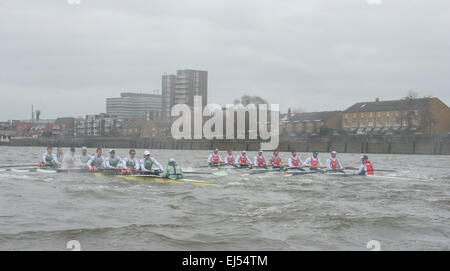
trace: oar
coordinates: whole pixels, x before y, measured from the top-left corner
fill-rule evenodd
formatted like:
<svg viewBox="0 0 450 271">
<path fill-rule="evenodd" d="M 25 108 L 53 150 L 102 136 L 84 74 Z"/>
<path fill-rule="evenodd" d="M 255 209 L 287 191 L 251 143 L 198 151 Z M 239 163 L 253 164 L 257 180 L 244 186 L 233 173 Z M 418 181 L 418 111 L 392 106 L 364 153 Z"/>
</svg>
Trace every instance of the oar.
<svg viewBox="0 0 450 271">
<path fill-rule="evenodd" d="M 184 171 L 183 169 L 183 173 L 185 174 L 202 175 L 213 175 L 222 177 L 224 176 L 228 176 L 228 173 L 225 171 L 221 171 L 210 173 L 212 172 L 202 172 L 188 171 Z"/>
<path fill-rule="evenodd" d="M 288 177 L 298 175 L 304 175 L 313 174 L 317 174 L 321 172 L 315 171 L 300 171 L 298 172 L 292 172 L 284 174 L 281 176 Z"/>
<path fill-rule="evenodd" d="M 400 170 L 384 169 L 375 169 L 372 171 L 385 172 L 396 172 L 407 173 L 411 171 L 407 170 Z M 345 167 L 345 169 L 354 170 L 359 170 L 359 168 L 353 167 Z"/>
<path fill-rule="evenodd" d="M 296 167 L 287 167 L 285 171 L 293 170 L 304 171 L 306 170 L 304 168 Z"/>
<path fill-rule="evenodd" d="M 206 165 L 201 165 L 196 167 L 199 168 L 209 168 L 213 169 L 217 168 L 218 169 L 224 167 L 231 167 L 229 166 L 236 168 L 238 167 L 235 165 L 223 163 L 221 163 L 216 166 Z"/>
<path fill-rule="evenodd" d="M 38 166 L 35 164 L 29 165 L 29 164 L 27 165 L 14 165 L 4 166 L 0 166 L 0 168 L 5 168 L 20 167 L 27 167 Z"/>
<path fill-rule="evenodd" d="M 270 172 L 282 171 L 283 170 L 278 168 L 276 169 L 261 169 L 255 168 L 257 169 L 249 169 L 247 173 L 240 174 L 241 178 L 243 176 L 255 175 L 258 174 L 262 174 Z"/>
</svg>

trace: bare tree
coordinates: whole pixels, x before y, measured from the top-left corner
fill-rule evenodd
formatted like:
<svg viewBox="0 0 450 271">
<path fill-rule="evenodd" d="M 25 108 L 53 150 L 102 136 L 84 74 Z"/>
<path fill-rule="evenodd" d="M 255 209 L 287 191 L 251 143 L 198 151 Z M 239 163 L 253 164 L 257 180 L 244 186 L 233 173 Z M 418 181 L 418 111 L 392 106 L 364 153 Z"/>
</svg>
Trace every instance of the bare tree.
<svg viewBox="0 0 450 271">
<path fill-rule="evenodd" d="M 301 113 L 306 111 L 302 108 L 300 107 L 295 107 L 292 109 L 292 113 L 296 114 L 297 113 Z"/>
<path fill-rule="evenodd" d="M 244 95 L 239 99 L 235 99 L 234 104 L 241 104 L 245 106 L 249 104 L 253 104 L 257 105 L 262 104 L 268 104 L 268 102 L 264 99 L 258 96 L 254 96 Z"/>
<path fill-rule="evenodd" d="M 418 93 L 414 91 L 411 90 L 407 92 L 406 97 L 403 98 L 408 99 L 412 99 L 410 100 L 415 99 L 418 97 Z"/>
</svg>

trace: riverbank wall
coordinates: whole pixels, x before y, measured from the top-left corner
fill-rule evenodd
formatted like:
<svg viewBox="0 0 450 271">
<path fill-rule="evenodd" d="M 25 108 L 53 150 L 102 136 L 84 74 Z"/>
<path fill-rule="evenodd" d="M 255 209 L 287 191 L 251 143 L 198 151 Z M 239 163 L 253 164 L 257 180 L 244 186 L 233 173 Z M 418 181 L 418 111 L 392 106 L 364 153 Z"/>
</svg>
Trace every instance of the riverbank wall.
<svg viewBox="0 0 450 271">
<path fill-rule="evenodd" d="M 326 152 L 334 150 L 340 153 L 370 153 L 403 154 L 446 155 L 450 155 L 450 135 L 441 135 L 387 136 L 332 136 L 326 137 L 314 136 L 302 138 L 294 138 L 292 137 L 280 138 L 279 151 L 290 151 L 295 150 L 299 152 L 309 152 L 313 151 Z M 14 138 L 7 144 L 3 143 L 2 145 L 15 146 L 46 146 L 79 147 L 84 146 L 92 148 L 100 147 L 105 148 L 128 148 L 151 149 L 172 149 L 195 150 L 211 150 L 216 148 L 222 150 L 226 149 L 255 151 L 260 148 L 260 141 L 254 140 L 185 140 L 187 139 L 178 140 L 168 137 L 163 138 L 155 137 L 151 138 L 113 137 L 67 137 L 63 138 Z"/>
</svg>

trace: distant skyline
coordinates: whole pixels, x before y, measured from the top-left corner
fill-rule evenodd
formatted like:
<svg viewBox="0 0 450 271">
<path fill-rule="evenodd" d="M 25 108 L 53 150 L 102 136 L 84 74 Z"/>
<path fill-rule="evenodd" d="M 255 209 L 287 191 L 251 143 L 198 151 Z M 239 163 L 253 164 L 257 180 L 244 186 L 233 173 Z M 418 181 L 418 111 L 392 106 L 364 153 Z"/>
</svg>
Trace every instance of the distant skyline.
<svg viewBox="0 0 450 271">
<path fill-rule="evenodd" d="M 399 99 L 412 90 L 421 96 L 435 96 L 450 105 L 450 40 L 447 33 L 450 28 L 450 4 L 449 0 L 417 1 L 382 0 L 378 6 L 367 0 L 270 1 L 266 0 L 224 1 L 192 0 L 188 1 L 162 0 L 145 1 L 81 0 L 80 5 L 70 5 L 66 0 L 33 1 L 18 0 L 0 0 L 0 121 L 31 118 L 31 106 L 42 111 L 41 118 L 75 117 L 106 112 L 106 97 L 119 97 L 121 92 L 143 91 L 149 93 L 161 88 L 161 75 L 181 69 L 208 70 L 208 102 L 224 105 L 245 94 L 261 96 L 270 103 L 278 103 L 283 113 L 290 107 L 307 111 L 344 110 L 356 102 Z"/>
</svg>

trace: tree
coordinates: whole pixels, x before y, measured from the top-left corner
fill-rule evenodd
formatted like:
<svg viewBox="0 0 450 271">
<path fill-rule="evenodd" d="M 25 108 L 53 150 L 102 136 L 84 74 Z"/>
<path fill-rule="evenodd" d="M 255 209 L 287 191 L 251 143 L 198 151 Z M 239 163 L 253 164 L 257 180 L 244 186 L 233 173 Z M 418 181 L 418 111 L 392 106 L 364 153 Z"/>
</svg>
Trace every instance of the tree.
<svg viewBox="0 0 450 271">
<path fill-rule="evenodd" d="M 293 114 L 305 112 L 305 110 L 300 107 L 296 106 L 298 107 L 294 107 L 292 110 L 292 112 Z"/>
<path fill-rule="evenodd" d="M 261 104 L 268 104 L 268 102 L 264 99 L 258 96 L 254 96 L 244 95 L 239 99 L 235 99 L 234 104 L 241 104 L 245 106 L 246 106 L 249 104 L 254 104 L 257 106 Z"/>
<path fill-rule="evenodd" d="M 416 99 L 418 97 L 418 93 L 414 91 L 410 90 L 409 92 L 408 90 L 406 97 L 403 98 L 407 99 Z"/>
</svg>

